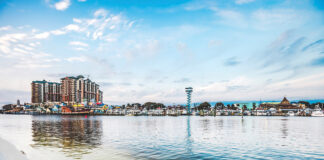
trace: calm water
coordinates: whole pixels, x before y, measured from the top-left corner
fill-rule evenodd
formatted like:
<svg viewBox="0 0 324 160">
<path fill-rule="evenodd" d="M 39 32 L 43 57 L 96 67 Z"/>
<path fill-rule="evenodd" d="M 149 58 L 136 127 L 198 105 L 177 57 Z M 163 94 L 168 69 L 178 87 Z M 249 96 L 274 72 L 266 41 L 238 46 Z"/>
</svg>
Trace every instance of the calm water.
<svg viewBox="0 0 324 160">
<path fill-rule="evenodd" d="M 242 121 L 241 117 L 126 117 L 90 116 L 86 118 L 83 116 L 41 116 L 19 115 L 0 115 L 0 137 L 9 141 L 15 145 L 19 150 L 23 150 L 29 159 L 191 159 L 287 159 L 324 159 L 324 118 L 316 117 L 245 117 Z"/>
</svg>

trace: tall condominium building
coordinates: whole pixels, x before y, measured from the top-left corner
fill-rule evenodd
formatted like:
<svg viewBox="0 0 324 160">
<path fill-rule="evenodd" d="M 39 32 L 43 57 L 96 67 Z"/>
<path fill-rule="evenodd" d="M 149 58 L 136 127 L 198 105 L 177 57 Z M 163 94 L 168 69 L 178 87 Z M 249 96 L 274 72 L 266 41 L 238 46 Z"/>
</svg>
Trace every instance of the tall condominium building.
<svg viewBox="0 0 324 160">
<path fill-rule="evenodd" d="M 31 99 L 32 103 L 36 103 L 51 102 L 60 102 L 61 100 L 61 84 L 59 83 L 53 82 L 49 82 L 44 80 L 42 81 L 32 81 L 31 85 L 32 95 Z"/>
<path fill-rule="evenodd" d="M 75 77 L 67 77 L 61 78 L 61 85 L 62 83 L 61 90 L 62 90 L 61 99 L 64 102 L 75 102 L 79 103 L 84 102 L 91 102 L 89 101 L 98 102 L 102 102 L 102 91 L 99 90 L 99 85 L 92 81 L 88 79 L 85 79 L 82 75 Z"/>
</svg>

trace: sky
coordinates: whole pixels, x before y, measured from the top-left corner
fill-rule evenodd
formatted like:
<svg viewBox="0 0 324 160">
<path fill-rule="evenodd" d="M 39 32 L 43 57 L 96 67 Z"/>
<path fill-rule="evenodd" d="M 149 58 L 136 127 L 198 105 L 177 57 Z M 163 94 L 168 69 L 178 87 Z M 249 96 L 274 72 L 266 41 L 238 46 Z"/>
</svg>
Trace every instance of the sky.
<svg viewBox="0 0 324 160">
<path fill-rule="evenodd" d="M 185 103 L 186 97 L 184 87 L 193 86 L 192 102 L 212 101 L 281 100 L 285 95 L 290 99 L 324 99 L 324 1 L 316 0 L 181 0 L 76 0 L 2 0 L 0 6 L 0 104 L 13 103 L 18 99 L 22 102 L 30 102 L 31 94 L 31 81 L 36 80 L 45 80 L 59 82 L 61 77 L 83 75 L 98 83 L 103 93 L 104 102 L 108 104 L 143 103 L 149 101 L 165 103 Z"/>
</svg>

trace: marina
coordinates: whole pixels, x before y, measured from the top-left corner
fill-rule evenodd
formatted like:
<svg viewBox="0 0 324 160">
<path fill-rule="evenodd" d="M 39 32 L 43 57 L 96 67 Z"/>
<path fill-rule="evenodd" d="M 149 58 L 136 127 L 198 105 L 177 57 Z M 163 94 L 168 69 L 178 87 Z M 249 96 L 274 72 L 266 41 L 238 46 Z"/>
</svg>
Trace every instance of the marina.
<svg viewBox="0 0 324 160">
<path fill-rule="evenodd" d="M 312 103 L 312 104 L 305 101 L 293 102 L 291 104 L 285 96 L 281 102 L 266 102 L 258 104 L 254 102 L 246 103 L 234 103 L 225 105 L 224 103 L 218 102 L 212 107 L 210 103 L 206 102 L 197 104 L 191 107 L 191 103 L 184 105 L 179 105 L 167 106 L 161 103 L 147 102 L 142 105 L 138 103 L 123 105 L 110 105 L 102 103 L 75 104 L 57 103 L 50 103 L 15 105 L 8 105 L 4 106 L 0 113 L 7 114 L 14 114 L 45 115 L 95 115 L 118 116 L 303 116 L 324 117 L 323 108 L 324 104 L 320 102 Z"/>
</svg>

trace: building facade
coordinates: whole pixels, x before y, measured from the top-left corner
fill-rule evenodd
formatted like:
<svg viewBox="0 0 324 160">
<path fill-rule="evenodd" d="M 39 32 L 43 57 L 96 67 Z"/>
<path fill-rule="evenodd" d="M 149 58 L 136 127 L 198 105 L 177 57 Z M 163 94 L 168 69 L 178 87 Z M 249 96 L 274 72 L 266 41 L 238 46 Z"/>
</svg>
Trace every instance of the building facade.
<svg viewBox="0 0 324 160">
<path fill-rule="evenodd" d="M 297 111 L 303 109 L 304 109 L 302 105 L 296 104 L 291 104 L 287 98 L 285 96 L 281 102 L 267 102 L 260 104 L 260 108 L 268 110 L 272 108 L 273 108 L 279 111 L 284 112 L 293 111 Z"/>
<path fill-rule="evenodd" d="M 31 99 L 32 103 L 56 102 L 78 103 L 87 102 L 98 102 L 96 103 L 102 102 L 103 98 L 103 92 L 99 89 L 99 85 L 87 78 L 86 80 L 82 75 L 75 77 L 67 77 L 61 78 L 61 83 L 52 82 L 44 81 L 46 80 L 40 81 L 33 81 L 31 84 L 31 90 L 32 94 Z"/>
<path fill-rule="evenodd" d="M 53 82 L 49 82 L 44 80 L 42 81 L 33 81 L 31 84 L 31 89 L 32 93 L 31 100 L 32 103 L 36 103 L 53 102 L 60 102 L 61 100 L 61 84 L 59 83 Z"/>
<path fill-rule="evenodd" d="M 81 103 L 82 102 L 102 102 L 102 91 L 99 90 L 99 85 L 87 78 L 86 80 L 82 75 L 75 77 L 67 77 L 61 78 L 61 82 L 62 86 L 61 87 L 62 91 L 61 98 L 63 102 Z"/>
</svg>

